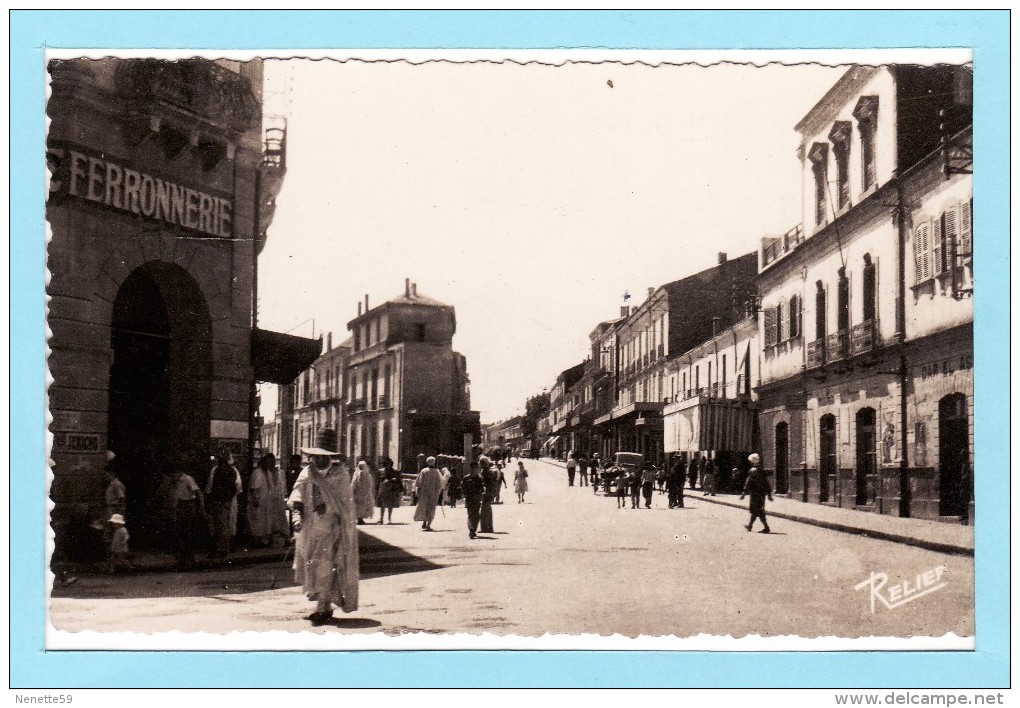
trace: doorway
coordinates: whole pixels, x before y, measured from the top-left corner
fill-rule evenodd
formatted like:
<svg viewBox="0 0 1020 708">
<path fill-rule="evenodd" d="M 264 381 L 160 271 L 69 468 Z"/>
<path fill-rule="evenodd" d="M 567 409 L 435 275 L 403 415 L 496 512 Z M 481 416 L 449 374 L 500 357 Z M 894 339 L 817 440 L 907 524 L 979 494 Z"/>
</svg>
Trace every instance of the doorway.
<svg viewBox="0 0 1020 708">
<path fill-rule="evenodd" d="M 863 506 L 873 504 L 876 496 L 877 466 L 876 435 L 876 413 L 874 408 L 863 408 L 856 415 L 856 505 Z"/>
<path fill-rule="evenodd" d="M 819 502 L 826 503 L 830 501 L 830 491 L 835 481 L 837 472 L 836 447 L 836 423 L 834 414 L 823 415 L 820 421 L 820 461 L 819 480 L 820 484 L 819 495 Z"/>
<path fill-rule="evenodd" d="M 135 269 L 122 284 L 114 301 L 111 329 L 113 360 L 110 370 L 108 406 L 108 447 L 116 453 L 114 469 L 127 488 L 127 521 L 133 541 L 141 546 L 152 546 L 168 522 L 168 486 L 171 474 L 182 468 L 200 482 L 208 472 L 210 419 L 211 325 L 208 309 L 195 281 L 181 268 L 167 263 L 153 262 Z"/>
<path fill-rule="evenodd" d="M 775 485 L 777 494 L 787 494 L 789 490 L 789 427 L 787 422 L 781 422 L 775 426 Z"/>
<path fill-rule="evenodd" d="M 939 507 L 941 516 L 965 516 L 970 499 L 971 489 L 969 458 L 969 428 L 966 396 L 960 392 L 944 396 L 939 403 L 939 488 L 940 494 Z"/>
</svg>

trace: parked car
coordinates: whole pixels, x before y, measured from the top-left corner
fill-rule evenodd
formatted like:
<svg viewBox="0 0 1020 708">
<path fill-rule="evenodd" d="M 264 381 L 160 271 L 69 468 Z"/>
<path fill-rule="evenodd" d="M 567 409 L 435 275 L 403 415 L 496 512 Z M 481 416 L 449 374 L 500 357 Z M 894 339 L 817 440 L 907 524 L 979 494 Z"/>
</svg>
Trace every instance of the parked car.
<svg viewBox="0 0 1020 708">
<path fill-rule="evenodd" d="M 639 475 L 643 469 L 644 463 L 644 457 L 641 453 L 617 452 L 614 457 L 613 463 L 607 468 L 601 471 L 600 476 L 603 486 L 604 493 L 608 495 L 610 491 L 611 486 L 615 487 L 617 480 L 627 472 L 635 472 Z"/>
</svg>

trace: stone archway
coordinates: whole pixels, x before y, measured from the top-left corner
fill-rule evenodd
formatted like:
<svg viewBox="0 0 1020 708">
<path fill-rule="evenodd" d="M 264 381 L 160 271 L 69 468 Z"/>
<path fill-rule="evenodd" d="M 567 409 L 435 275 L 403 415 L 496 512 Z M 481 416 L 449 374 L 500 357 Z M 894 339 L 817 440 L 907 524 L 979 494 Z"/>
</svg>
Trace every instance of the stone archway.
<svg viewBox="0 0 1020 708">
<path fill-rule="evenodd" d="M 109 385 L 108 429 L 109 447 L 117 453 L 116 470 L 128 489 L 127 515 L 132 537 L 141 545 L 155 545 L 168 520 L 170 475 L 181 468 L 200 480 L 208 471 L 212 368 L 212 324 L 208 305 L 196 281 L 183 268 L 163 261 L 151 261 L 134 269 L 121 285 L 114 300 L 111 319 L 111 347 L 113 354 Z"/>
</svg>

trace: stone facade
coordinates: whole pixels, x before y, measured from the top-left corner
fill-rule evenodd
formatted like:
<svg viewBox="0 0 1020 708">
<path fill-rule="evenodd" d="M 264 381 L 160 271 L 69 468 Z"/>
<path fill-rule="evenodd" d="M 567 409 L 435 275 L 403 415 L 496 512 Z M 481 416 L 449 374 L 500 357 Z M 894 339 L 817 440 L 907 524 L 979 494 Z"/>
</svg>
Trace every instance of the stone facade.
<svg viewBox="0 0 1020 708">
<path fill-rule="evenodd" d="M 49 407 L 51 415 L 54 515 L 58 552 L 84 553 L 81 530 L 102 515 L 105 450 L 116 452 L 115 468 L 128 488 L 127 518 L 133 538 L 142 543 L 159 540 L 166 531 L 166 490 L 170 474 L 181 468 L 201 479 L 208 473 L 210 456 L 221 444 L 231 447 L 243 468 L 246 463 L 253 375 L 250 353 L 258 172 L 261 162 L 261 64 L 191 60 L 183 62 L 105 59 L 53 61 L 47 152 L 51 178 L 47 217 L 52 236 L 48 249 Z"/>
</svg>

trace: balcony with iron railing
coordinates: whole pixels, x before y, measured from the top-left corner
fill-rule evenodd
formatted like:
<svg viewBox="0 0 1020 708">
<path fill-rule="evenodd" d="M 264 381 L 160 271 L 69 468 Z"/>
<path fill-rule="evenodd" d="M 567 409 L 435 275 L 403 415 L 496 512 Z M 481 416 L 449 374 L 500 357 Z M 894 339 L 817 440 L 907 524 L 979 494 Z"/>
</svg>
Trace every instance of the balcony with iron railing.
<svg viewBox="0 0 1020 708">
<path fill-rule="evenodd" d="M 850 334 L 850 343 L 852 354 L 855 355 L 871 351 L 879 345 L 878 324 L 877 320 L 869 319 L 858 324 L 853 327 Z"/>
<path fill-rule="evenodd" d="M 803 231 L 800 225 L 797 225 L 778 238 L 769 239 L 762 247 L 762 266 L 765 267 L 786 255 L 798 246 L 804 240 Z"/>
<path fill-rule="evenodd" d="M 349 401 L 347 407 L 348 412 L 353 413 L 362 411 L 366 409 L 367 405 L 367 398 L 356 398 Z"/>
<path fill-rule="evenodd" d="M 390 396 L 387 394 L 380 394 L 377 399 L 377 403 L 376 408 L 380 409 L 390 408 Z"/>
<path fill-rule="evenodd" d="M 826 342 L 825 338 L 820 338 L 808 343 L 807 348 L 807 359 L 806 364 L 807 368 L 816 368 L 822 366 L 826 363 Z"/>
<path fill-rule="evenodd" d="M 828 335 L 826 344 L 827 358 L 828 362 L 833 362 L 843 360 L 849 356 L 849 331 L 846 329 L 842 329 Z"/>
</svg>

